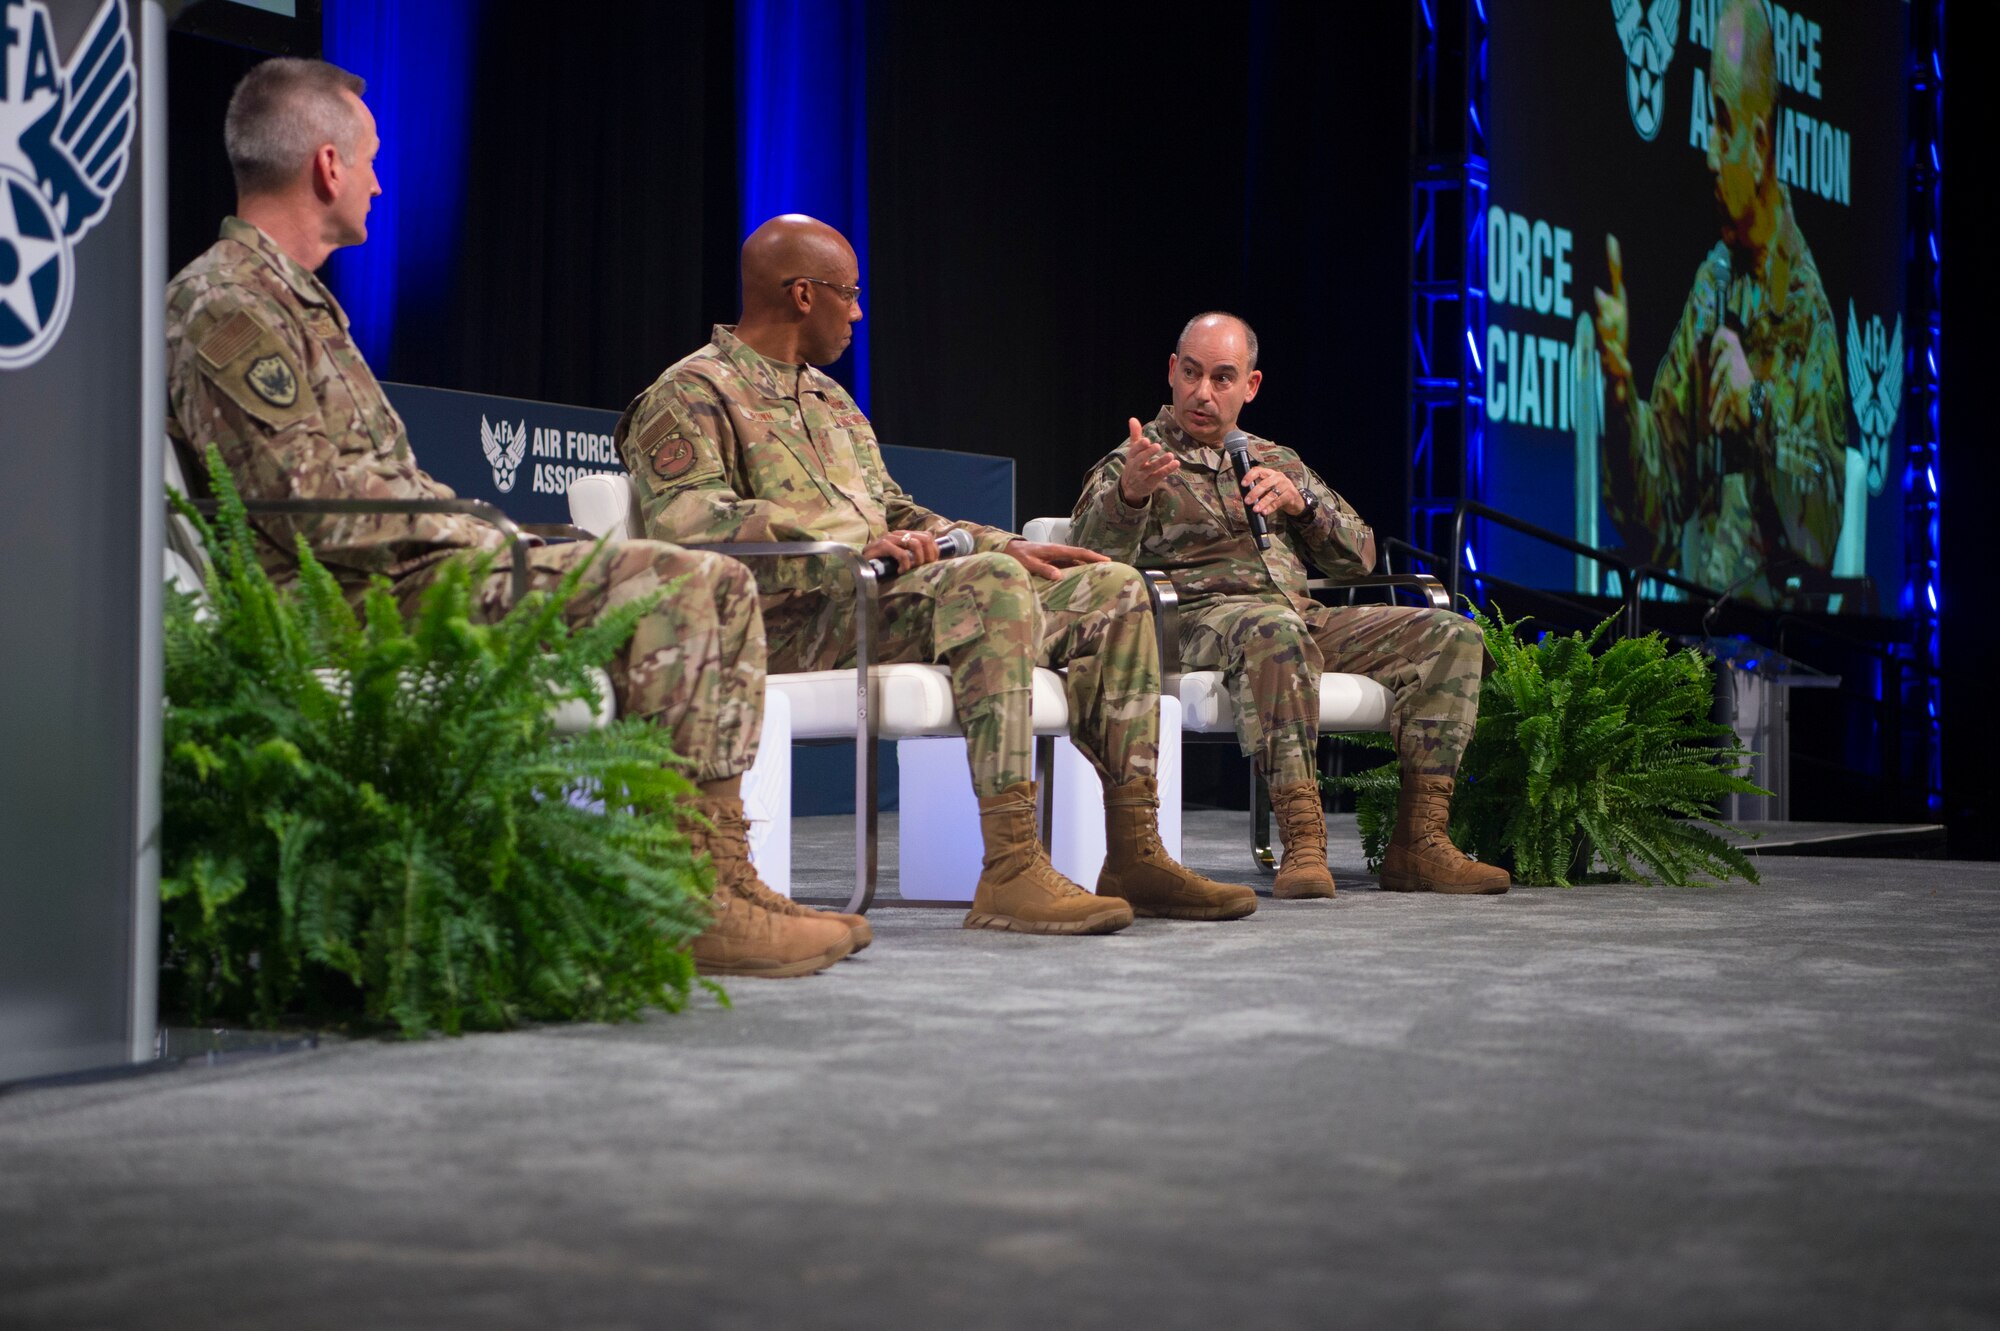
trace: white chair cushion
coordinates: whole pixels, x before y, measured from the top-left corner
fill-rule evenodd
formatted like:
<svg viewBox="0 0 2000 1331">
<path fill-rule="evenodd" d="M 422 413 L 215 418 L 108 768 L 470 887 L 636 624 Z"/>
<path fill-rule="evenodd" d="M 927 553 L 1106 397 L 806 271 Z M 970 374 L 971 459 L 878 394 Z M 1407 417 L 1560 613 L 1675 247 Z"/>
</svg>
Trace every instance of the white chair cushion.
<svg viewBox="0 0 2000 1331">
<path fill-rule="evenodd" d="M 622 474 L 593 473 L 578 477 L 569 485 L 568 498 L 572 524 L 599 536 L 635 539 L 642 527 L 635 517 L 636 493 L 628 477 Z"/>
<path fill-rule="evenodd" d="M 946 668 L 928 664 L 893 664 L 872 668 L 879 699 L 879 738 L 886 739 L 960 735 Z M 791 706 L 793 740 L 851 738 L 855 728 L 855 672 L 848 670 L 768 674 L 767 689 L 785 694 Z M 1035 734 L 1067 734 L 1069 718 L 1062 677 L 1052 670 L 1036 669 L 1031 704 Z"/>
<path fill-rule="evenodd" d="M 1321 676 L 1319 729 L 1323 731 L 1387 731 L 1394 697 L 1385 686 L 1364 676 L 1328 672 Z M 1220 671 L 1196 671 L 1166 678 L 1163 691 L 1182 700 L 1182 730 L 1203 733 L 1232 733 L 1235 728 L 1234 706 Z"/>
<path fill-rule="evenodd" d="M 945 668 L 933 665 L 899 664 L 874 667 L 880 701 L 879 734 L 884 740 L 960 734 Z M 851 669 L 767 675 L 767 691 L 784 693 L 791 710 L 791 733 L 793 740 L 851 738 L 855 727 L 855 677 Z M 567 491 L 572 523 L 596 535 L 631 539 L 642 529 L 636 515 L 636 491 L 628 476 L 598 473 L 579 476 Z M 1069 716 L 1062 678 L 1052 670 L 1036 669 L 1031 704 L 1036 734 L 1067 734 Z"/>
<path fill-rule="evenodd" d="M 1041 517 L 1030 520 L 1023 530 L 1023 537 L 1030 542 L 1070 544 L 1071 519 L 1058 517 Z"/>
</svg>

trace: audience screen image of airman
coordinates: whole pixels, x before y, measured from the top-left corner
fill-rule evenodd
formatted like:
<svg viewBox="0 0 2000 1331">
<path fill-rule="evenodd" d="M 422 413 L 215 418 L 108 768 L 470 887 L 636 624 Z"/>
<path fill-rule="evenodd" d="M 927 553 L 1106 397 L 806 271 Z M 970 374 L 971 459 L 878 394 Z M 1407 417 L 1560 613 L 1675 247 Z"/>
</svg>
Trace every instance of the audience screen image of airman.
<svg viewBox="0 0 2000 1331">
<path fill-rule="evenodd" d="M 1742 0 L 1615 0 L 1606 5 L 1527 7 L 1494 18 L 1491 120 L 1495 186 L 1478 237 L 1477 264 L 1485 280 L 1486 326 L 1479 337 L 1482 501 L 1543 527 L 1755 605 L 1888 612 L 1901 579 L 1902 497 L 1895 457 L 1904 369 L 1901 236 L 1904 228 L 1903 87 L 1909 6 L 1886 0 L 1835 6 Z M 1617 594 L 1605 566 L 1514 532 L 1479 533 L 1481 570 L 1533 585 Z"/>
</svg>

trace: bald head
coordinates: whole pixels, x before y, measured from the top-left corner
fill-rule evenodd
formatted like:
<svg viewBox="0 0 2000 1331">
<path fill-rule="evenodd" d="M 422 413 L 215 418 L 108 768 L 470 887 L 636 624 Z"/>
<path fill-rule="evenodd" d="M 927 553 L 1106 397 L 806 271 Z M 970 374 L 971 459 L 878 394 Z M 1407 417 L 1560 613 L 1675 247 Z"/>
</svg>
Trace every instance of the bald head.
<svg viewBox="0 0 2000 1331">
<path fill-rule="evenodd" d="M 737 327 L 737 337 L 764 356 L 789 363 L 828 365 L 839 358 L 853 339 L 852 326 L 862 318 L 858 263 L 853 248 L 838 230 L 809 216 L 789 214 L 772 218 L 756 228 L 744 242 L 741 253 L 742 314 Z"/>
<path fill-rule="evenodd" d="M 1196 316 L 1184 326 L 1168 365 L 1172 410 L 1183 432 L 1199 443 L 1216 447 L 1236 425 L 1241 409 L 1256 396 L 1263 374 L 1256 369 L 1257 341 L 1246 320 L 1223 311 L 1211 311 Z"/>
<path fill-rule="evenodd" d="M 843 235 L 832 226 L 801 214 L 787 214 L 772 218 L 756 228 L 744 242 L 741 253 L 741 276 L 745 317 L 777 315 L 792 308 L 793 303 L 788 284 L 802 277 L 853 285 L 857 265 L 854 251 Z"/>
<path fill-rule="evenodd" d="M 1228 329 L 1240 330 L 1245 352 L 1245 363 L 1241 368 L 1246 372 L 1255 369 L 1258 356 L 1258 341 L 1254 331 L 1242 317 L 1221 311 L 1210 311 L 1194 316 L 1182 329 L 1175 348 L 1177 355 L 1185 355 L 1191 340 L 1201 334 Z"/>
<path fill-rule="evenodd" d="M 1739 120 L 1763 119 L 1768 123 L 1773 119 L 1777 101 L 1774 34 L 1763 0 L 1726 0 L 1716 28 L 1711 73 L 1715 94 L 1730 104 Z"/>
</svg>

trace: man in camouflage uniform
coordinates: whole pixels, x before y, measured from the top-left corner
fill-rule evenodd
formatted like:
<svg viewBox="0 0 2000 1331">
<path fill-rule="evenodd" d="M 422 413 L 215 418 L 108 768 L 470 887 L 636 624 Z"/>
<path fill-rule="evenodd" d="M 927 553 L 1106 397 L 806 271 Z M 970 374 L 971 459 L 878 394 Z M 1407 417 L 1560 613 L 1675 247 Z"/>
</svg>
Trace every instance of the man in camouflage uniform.
<svg viewBox="0 0 2000 1331">
<path fill-rule="evenodd" d="M 839 358 L 861 313 L 855 252 L 836 230 L 810 218 L 784 215 L 757 228 L 742 248 L 743 313 L 736 327 L 717 327 L 710 344 L 670 367 L 628 407 L 615 432 L 626 465 L 642 487 L 648 535 L 679 541 L 840 541 L 896 565 L 882 589 L 877 639 L 882 662 L 945 662 L 980 804 L 986 859 L 965 926 L 1049 933 L 1103 933 L 1123 928 L 1138 913 L 1188 919 L 1234 919 L 1255 910 L 1254 892 L 1202 879 L 1169 859 L 1156 834 L 1159 661 L 1148 599 L 1136 572 L 1076 547 L 1028 543 L 1012 533 L 969 523 L 976 552 L 938 563 L 937 539 L 955 524 L 915 503 L 886 472 L 870 424 L 837 382 L 814 368 Z M 1095 897 L 1056 873 L 1035 835 L 1030 698 L 1035 665 L 1065 666 L 1074 740 L 1097 769 L 1106 787 L 1108 851 Z M 758 561 L 772 670 L 817 670 L 852 666 L 854 600 L 823 561 Z"/>
<path fill-rule="evenodd" d="M 271 60 L 250 71 L 232 97 L 225 131 L 240 198 L 217 243 L 178 275 L 168 289 L 169 434 L 195 455 L 215 444 L 246 500 L 451 498 L 453 493 L 417 466 L 402 423 L 351 339 L 346 314 L 313 273 L 335 248 L 364 241 L 379 142 L 358 78 L 321 61 Z M 692 832 L 717 864 L 717 920 L 692 948 L 704 973 L 785 976 L 821 970 L 867 941 L 867 924 L 856 917 L 816 917 L 761 888 L 748 868 L 739 787 L 760 736 L 766 639 L 752 580 L 736 562 L 645 540 L 595 548 L 576 544 L 531 551 L 532 584 L 547 590 L 580 562 L 592 564 L 567 612 L 572 623 L 587 623 L 610 608 L 678 584 L 673 596 L 645 617 L 609 668 L 622 713 L 652 719 L 672 733 L 676 750 L 692 760 L 708 825 Z M 298 537 L 354 596 L 376 577 L 387 578 L 407 613 L 446 562 L 494 555 L 493 571 L 476 588 L 479 614 L 504 615 L 511 586 L 506 541 L 498 530 L 463 514 L 414 516 L 252 517 L 261 564 L 280 583 L 296 581 Z"/>
<path fill-rule="evenodd" d="M 1629 359 L 1628 316 L 1618 241 L 1606 237 L 1612 292 L 1595 291 L 1598 346 L 1611 397 L 1618 405 L 1604 437 L 1604 498 L 1630 549 L 1695 581 L 1769 606 L 1789 569 L 1829 569 L 1842 527 L 1847 441 L 1846 390 L 1831 307 L 1778 171 L 1775 57 L 1770 22 L 1759 0 L 1733 0 L 1718 20 L 1711 61 L 1712 114 L 1707 156 L 1722 235 L 1700 269 L 1647 399 L 1637 392 Z"/>
<path fill-rule="evenodd" d="M 1322 671 L 1356 673 L 1381 681 L 1396 697 L 1391 722 L 1402 774 L 1402 802 L 1381 877 L 1385 889 L 1491 893 L 1508 889 L 1507 874 L 1464 857 L 1445 835 L 1455 771 L 1476 723 L 1484 650 L 1476 625 L 1449 611 L 1389 606 L 1325 607 L 1306 594 L 1307 556 L 1330 576 L 1369 572 L 1376 556 L 1372 530 L 1290 449 L 1251 436 L 1252 467 L 1241 487 L 1221 445 L 1261 386 L 1255 333 L 1237 316 L 1212 311 L 1188 322 L 1168 363 L 1172 400 L 1148 426 L 1130 419 L 1127 439 L 1091 470 L 1072 516 L 1072 540 L 1139 567 L 1166 571 L 1180 596 L 1180 660 L 1189 669 L 1223 671 L 1232 694 L 1240 743 L 1269 788 L 1286 850 L 1273 890 L 1278 897 L 1325 897 L 1335 892 L 1326 861 L 1325 825 L 1314 765 Z M 1267 518 L 1270 549 L 1257 549 L 1245 504 Z"/>
</svg>

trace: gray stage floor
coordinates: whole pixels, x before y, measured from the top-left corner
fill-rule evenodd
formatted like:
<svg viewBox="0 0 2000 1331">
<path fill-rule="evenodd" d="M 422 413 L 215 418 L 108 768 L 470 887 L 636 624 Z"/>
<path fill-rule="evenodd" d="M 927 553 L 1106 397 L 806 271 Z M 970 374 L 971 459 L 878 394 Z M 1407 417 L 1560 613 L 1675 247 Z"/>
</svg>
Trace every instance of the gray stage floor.
<svg viewBox="0 0 2000 1331">
<path fill-rule="evenodd" d="M 956 1327 L 961 1326 L 1968 1327 L 2000 1325 L 2000 864 L 1767 858 L 1762 885 L 1683 890 L 1598 886 L 1472 900 L 1390 896 L 1353 882 L 1331 903 L 1276 903 L 1227 926 L 1144 922 L 1116 938 L 1063 940 L 964 932 L 944 909 L 883 908 L 874 949 L 810 981 L 736 985 L 733 1012 L 710 1003 L 629 1026 L 540 1030 L 402 1045 L 360 1042 L 124 1081 L 0 1094 L 0 1327 Z M 1194 814 L 1188 858 L 1243 880 L 1242 815 Z M 837 820 L 810 834 L 844 845 Z"/>
</svg>

